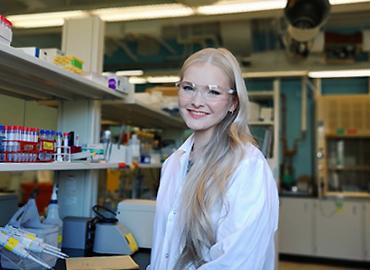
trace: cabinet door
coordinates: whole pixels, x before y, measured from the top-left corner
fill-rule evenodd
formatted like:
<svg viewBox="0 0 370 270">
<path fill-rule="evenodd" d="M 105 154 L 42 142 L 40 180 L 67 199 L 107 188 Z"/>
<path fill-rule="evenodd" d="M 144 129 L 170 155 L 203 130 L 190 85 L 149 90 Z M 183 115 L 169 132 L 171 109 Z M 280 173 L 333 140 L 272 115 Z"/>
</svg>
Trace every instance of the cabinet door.
<svg viewBox="0 0 370 270">
<path fill-rule="evenodd" d="M 280 210 L 279 233 L 279 253 L 298 255 L 313 255 L 313 199 L 289 198 L 280 198 Z"/>
<path fill-rule="evenodd" d="M 365 216 L 365 225 L 364 229 L 365 237 L 365 253 L 366 257 L 365 259 L 366 261 L 370 261 L 370 202 L 366 202 L 365 204 L 364 202 Z"/>
<path fill-rule="evenodd" d="M 334 200 L 323 201 L 319 200 L 315 204 L 315 215 L 316 225 L 315 242 L 316 256 L 323 257 L 354 260 L 364 260 L 364 254 L 363 247 L 364 243 L 363 234 L 363 228 L 362 224 L 363 220 L 363 211 L 361 203 L 357 202 L 344 201 L 339 204 Z"/>
</svg>

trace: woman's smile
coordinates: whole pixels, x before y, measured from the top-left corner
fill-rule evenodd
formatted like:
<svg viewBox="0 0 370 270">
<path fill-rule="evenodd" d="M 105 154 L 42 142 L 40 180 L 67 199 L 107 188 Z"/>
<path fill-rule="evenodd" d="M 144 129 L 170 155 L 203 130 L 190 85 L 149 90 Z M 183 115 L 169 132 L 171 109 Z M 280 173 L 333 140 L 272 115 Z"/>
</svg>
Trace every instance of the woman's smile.
<svg viewBox="0 0 370 270">
<path fill-rule="evenodd" d="M 209 115 L 209 113 L 202 111 L 191 109 L 187 109 L 187 112 L 188 110 L 190 116 L 194 119 L 200 119 L 208 115 Z"/>
</svg>

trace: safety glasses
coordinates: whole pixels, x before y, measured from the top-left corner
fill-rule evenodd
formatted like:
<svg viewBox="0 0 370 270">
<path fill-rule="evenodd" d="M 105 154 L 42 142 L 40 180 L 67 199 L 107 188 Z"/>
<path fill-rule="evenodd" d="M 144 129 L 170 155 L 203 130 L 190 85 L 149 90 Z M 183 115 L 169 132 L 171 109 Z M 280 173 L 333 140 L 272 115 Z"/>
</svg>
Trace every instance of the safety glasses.
<svg viewBox="0 0 370 270">
<path fill-rule="evenodd" d="M 180 81 L 175 84 L 178 89 L 179 96 L 183 98 L 193 98 L 199 92 L 202 97 L 207 100 L 212 101 L 222 100 L 228 97 L 228 95 L 234 95 L 236 92 L 236 90 L 232 89 L 223 88 L 223 87 L 216 85 L 198 85 L 194 83 L 186 81 Z"/>
</svg>

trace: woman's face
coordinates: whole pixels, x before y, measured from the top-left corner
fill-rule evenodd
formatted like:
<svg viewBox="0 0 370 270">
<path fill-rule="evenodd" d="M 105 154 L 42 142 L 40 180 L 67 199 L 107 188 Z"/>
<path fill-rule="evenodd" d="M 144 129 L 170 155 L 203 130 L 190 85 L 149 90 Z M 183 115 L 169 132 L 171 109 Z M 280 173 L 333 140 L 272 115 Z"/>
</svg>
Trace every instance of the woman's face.
<svg viewBox="0 0 370 270">
<path fill-rule="evenodd" d="M 223 71 L 218 67 L 209 63 L 197 63 L 188 67 L 183 74 L 182 82 L 187 82 L 196 88 L 189 87 L 185 84 L 184 90 L 179 89 L 179 106 L 180 112 L 187 126 L 195 132 L 200 131 L 212 132 L 215 126 L 223 120 L 229 111 L 234 111 L 236 107 L 237 102 L 235 97 L 227 92 L 231 87 L 229 79 Z"/>
</svg>

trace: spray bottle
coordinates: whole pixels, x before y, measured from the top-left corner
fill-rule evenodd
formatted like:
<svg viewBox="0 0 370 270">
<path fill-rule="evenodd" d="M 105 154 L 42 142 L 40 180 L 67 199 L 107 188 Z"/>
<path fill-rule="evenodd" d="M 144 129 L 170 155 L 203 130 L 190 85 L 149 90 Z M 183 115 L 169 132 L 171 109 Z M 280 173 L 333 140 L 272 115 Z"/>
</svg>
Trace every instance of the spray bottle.
<svg viewBox="0 0 370 270">
<path fill-rule="evenodd" d="M 60 249 L 62 243 L 62 239 L 63 223 L 59 216 L 58 195 L 58 184 L 54 182 L 53 190 L 50 203 L 49 203 L 47 211 L 47 216 L 45 220 L 44 219 L 44 224 L 54 225 L 58 226 L 58 232 L 57 245 Z"/>
</svg>

